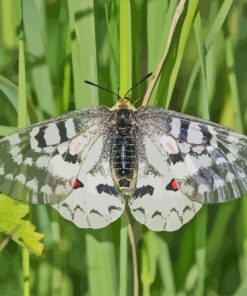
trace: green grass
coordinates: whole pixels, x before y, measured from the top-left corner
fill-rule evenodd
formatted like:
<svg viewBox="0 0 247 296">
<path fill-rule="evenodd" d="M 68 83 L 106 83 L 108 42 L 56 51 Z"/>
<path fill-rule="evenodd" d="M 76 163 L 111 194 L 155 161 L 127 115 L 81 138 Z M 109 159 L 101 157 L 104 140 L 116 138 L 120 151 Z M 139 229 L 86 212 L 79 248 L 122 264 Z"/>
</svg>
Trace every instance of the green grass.
<svg viewBox="0 0 247 296">
<path fill-rule="evenodd" d="M 99 84 L 122 94 L 136 82 L 150 72 L 154 72 L 164 52 L 169 29 L 178 1 L 159 0 L 109 1 L 105 0 L 89 1 L 67 0 L 40 1 L 24 0 L 17 9 L 15 0 L 1 1 L 0 8 L 0 135 L 4 136 L 20 126 L 50 118 L 67 111 L 99 104 L 111 107 L 117 99 L 113 96 L 83 83 L 86 79 Z M 220 0 L 187 0 L 185 8 L 174 34 L 168 55 L 148 105 L 155 105 L 210 119 L 246 133 L 247 128 L 247 30 L 246 1 Z M 0 255 L 0 296 L 28 295 L 28 284 L 30 287 L 30 295 L 133 295 L 133 268 L 131 252 L 125 221 L 120 219 L 105 229 L 99 230 L 81 230 L 62 218 L 48 206 L 30 206 L 29 218 L 44 235 L 43 243 L 45 248 L 42 256 L 28 255 L 25 249 L 11 240 Z M 247 290 L 247 200 L 243 199 L 226 204 L 206 206 L 195 218 L 181 229 L 172 233 L 154 233 L 131 219 L 137 244 L 140 295 L 245 295 Z M 144 96 L 147 86 L 147 81 L 128 94 L 132 102 Z M 0 244 L 5 238 L 5 234 L 0 233 Z M 31 277 L 23 283 L 23 275 Z"/>
</svg>

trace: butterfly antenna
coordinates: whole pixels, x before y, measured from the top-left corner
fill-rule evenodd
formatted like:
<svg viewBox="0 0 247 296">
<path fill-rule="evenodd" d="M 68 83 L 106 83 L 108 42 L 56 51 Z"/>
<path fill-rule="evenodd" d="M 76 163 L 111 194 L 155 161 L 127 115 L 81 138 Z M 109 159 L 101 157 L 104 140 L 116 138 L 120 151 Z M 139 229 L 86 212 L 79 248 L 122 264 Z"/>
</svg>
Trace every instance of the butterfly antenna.
<svg viewBox="0 0 247 296">
<path fill-rule="evenodd" d="M 103 87 L 92 82 L 91 81 L 85 80 L 84 82 L 87 84 L 97 87 L 100 89 L 105 90 L 105 91 L 110 93 L 113 94 L 118 97 L 118 99 L 122 98 L 116 93 L 110 90 Z"/>
<path fill-rule="evenodd" d="M 133 105 L 135 106 L 136 103 L 143 99 L 144 98 L 140 98 L 138 99 L 135 101 L 134 101 Z"/>
<path fill-rule="evenodd" d="M 143 78 L 135 84 L 125 93 L 124 97 L 126 97 L 129 92 L 134 88 L 140 84 L 152 75 L 153 73 L 152 72 L 148 74 Z"/>
</svg>

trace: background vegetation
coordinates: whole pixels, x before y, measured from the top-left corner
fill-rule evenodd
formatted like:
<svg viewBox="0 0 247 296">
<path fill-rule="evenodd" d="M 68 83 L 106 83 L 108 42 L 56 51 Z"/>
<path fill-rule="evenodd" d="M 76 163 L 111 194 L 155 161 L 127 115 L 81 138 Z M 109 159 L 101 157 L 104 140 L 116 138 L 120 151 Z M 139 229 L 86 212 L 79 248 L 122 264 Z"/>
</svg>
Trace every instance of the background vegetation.
<svg viewBox="0 0 247 296">
<path fill-rule="evenodd" d="M 165 49 L 169 27 L 178 1 L 158 0 L 109 1 L 105 0 L 90 1 L 74 0 L 0 0 L 0 136 L 4 135 L 27 123 L 34 123 L 77 108 L 84 108 L 95 104 L 114 105 L 115 98 L 109 94 L 84 84 L 83 79 L 91 80 L 116 92 L 121 84 L 121 93 L 149 72 L 155 70 Z M 247 0 L 187 0 L 185 8 L 174 34 L 170 49 L 160 77 L 149 103 L 205 118 L 232 127 L 246 133 L 247 113 Z M 48 206 L 31 206 L 28 218 L 44 236 L 43 240 L 44 248 L 43 254 L 39 257 L 29 253 L 26 248 L 11 240 L 0 254 L 0 296 L 28 295 L 29 285 L 31 295 L 133 295 L 133 277 L 132 258 L 126 228 L 121 220 L 102 230 L 82 230 L 60 217 Z M 131 220 L 136 238 L 139 273 L 140 295 L 247 295 L 247 200 L 241 199 L 226 204 L 206 206 L 194 219 L 180 230 L 172 233 L 157 233 L 150 231 Z M 1 196 L 0 212 L 6 210 L 0 219 L 0 244 L 11 231 L 3 227 L 3 221 L 13 216 L 13 206 L 18 207 L 21 219 L 29 209 L 12 203 Z M 143 96 L 147 87 L 144 83 L 130 94 L 132 102 Z M 29 246 L 37 255 L 42 247 L 38 241 L 42 235 L 35 234 L 36 249 L 25 240 L 23 246 Z"/>
</svg>

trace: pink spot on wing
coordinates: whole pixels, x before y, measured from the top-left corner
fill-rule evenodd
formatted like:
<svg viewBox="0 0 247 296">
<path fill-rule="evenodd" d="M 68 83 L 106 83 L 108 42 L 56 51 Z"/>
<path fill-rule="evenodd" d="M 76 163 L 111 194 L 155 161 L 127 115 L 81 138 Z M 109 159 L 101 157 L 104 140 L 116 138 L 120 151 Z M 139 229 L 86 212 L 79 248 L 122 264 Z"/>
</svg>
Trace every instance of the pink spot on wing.
<svg viewBox="0 0 247 296">
<path fill-rule="evenodd" d="M 75 152 L 78 153 L 79 152 L 81 147 L 81 143 L 80 142 L 76 144 L 75 148 Z"/>
<path fill-rule="evenodd" d="M 83 144 L 82 143 L 80 139 L 74 139 L 76 140 L 72 141 L 70 148 L 70 153 L 73 155 L 78 154 L 82 149 Z"/>
<path fill-rule="evenodd" d="M 171 155 L 172 154 L 176 154 L 177 153 L 177 149 L 170 143 L 167 143 L 166 145 Z"/>
<path fill-rule="evenodd" d="M 172 137 L 168 136 L 161 136 L 163 137 L 159 137 L 159 139 L 166 152 L 169 154 L 177 154 L 179 152 L 178 147 L 176 142 Z"/>
</svg>

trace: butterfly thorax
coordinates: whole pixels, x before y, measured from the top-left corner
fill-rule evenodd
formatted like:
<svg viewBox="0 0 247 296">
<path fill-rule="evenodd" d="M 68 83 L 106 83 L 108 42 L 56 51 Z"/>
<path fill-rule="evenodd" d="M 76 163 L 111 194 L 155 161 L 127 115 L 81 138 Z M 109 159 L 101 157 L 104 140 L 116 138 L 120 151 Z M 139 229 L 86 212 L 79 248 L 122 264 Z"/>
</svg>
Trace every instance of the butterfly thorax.
<svg viewBox="0 0 247 296">
<path fill-rule="evenodd" d="M 117 185 L 124 193 L 128 193 L 130 191 L 134 189 L 135 184 L 137 161 L 136 154 L 136 150 L 132 134 L 133 125 L 135 120 L 134 116 L 132 111 L 125 108 L 120 108 L 115 111 L 113 120 L 114 132 L 114 138 L 112 146 L 111 161 L 112 175 L 114 180 Z"/>
</svg>

